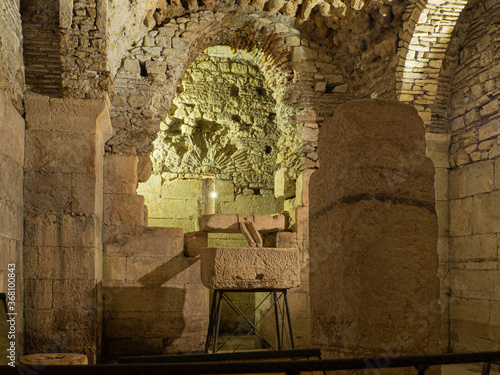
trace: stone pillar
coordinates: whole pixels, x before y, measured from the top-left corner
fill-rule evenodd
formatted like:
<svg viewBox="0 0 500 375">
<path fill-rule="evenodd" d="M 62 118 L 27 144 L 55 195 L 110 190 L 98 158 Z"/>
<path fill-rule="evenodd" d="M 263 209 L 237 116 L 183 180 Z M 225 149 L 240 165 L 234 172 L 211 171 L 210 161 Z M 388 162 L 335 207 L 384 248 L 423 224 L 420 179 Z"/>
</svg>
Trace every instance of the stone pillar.
<svg viewBox="0 0 500 375">
<path fill-rule="evenodd" d="M 95 362 L 99 352 L 102 333 L 102 307 L 97 298 L 102 278 L 103 164 L 104 142 L 112 135 L 107 100 L 56 99 L 32 94 L 26 96 L 26 137 L 24 193 L 25 199 L 25 299 L 26 353 L 69 352 L 86 354 L 91 362 Z"/>
<path fill-rule="evenodd" d="M 363 100 L 346 103 L 337 108 L 334 118 L 326 121 L 320 130 L 319 145 L 320 168 L 312 175 L 310 185 L 310 285 L 313 345 L 321 348 L 325 358 L 344 358 L 382 356 L 379 362 L 366 365 L 374 368 L 384 366 L 390 359 L 403 355 L 421 355 L 439 352 L 439 327 L 440 323 L 437 234 L 434 188 L 434 170 L 432 162 L 425 157 L 424 124 L 413 107 L 395 101 Z M 414 374 L 414 369 L 397 369 L 387 374 Z"/>
<path fill-rule="evenodd" d="M 8 307 L 14 307 L 9 312 L 18 314 L 15 316 L 16 346 L 17 359 L 22 353 L 22 321 L 22 287 L 23 283 L 22 272 L 23 208 L 23 196 L 22 192 L 23 180 L 24 140 L 24 120 L 12 104 L 10 99 L 0 92 L 0 292 L 8 294 L 9 302 L 15 302 Z M 11 361 L 5 356 L 0 360 L 0 364 L 6 364 Z M 9 345 L 5 350 L 10 349 L 10 342 L 14 340 L 8 339 Z M 12 272 L 14 276 L 16 282 L 12 284 Z"/>
</svg>

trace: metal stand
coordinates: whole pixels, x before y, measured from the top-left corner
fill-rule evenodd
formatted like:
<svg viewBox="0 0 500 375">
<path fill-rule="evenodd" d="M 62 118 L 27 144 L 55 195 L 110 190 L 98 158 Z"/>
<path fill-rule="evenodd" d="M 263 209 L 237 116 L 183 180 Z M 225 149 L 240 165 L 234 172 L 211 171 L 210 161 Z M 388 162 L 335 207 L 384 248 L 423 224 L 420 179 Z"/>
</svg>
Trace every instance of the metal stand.
<svg viewBox="0 0 500 375">
<path fill-rule="evenodd" d="M 217 353 L 234 334 L 234 333 L 223 343 L 218 348 L 217 345 L 219 335 L 222 305 L 224 300 L 240 318 L 250 331 L 245 335 L 239 345 L 234 351 L 235 352 L 247 337 L 253 333 L 257 336 L 263 347 L 272 350 L 276 350 L 257 327 L 260 322 L 267 315 L 270 310 L 274 308 L 278 350 L 283 350 L 284 336 L 286 332 L 285 325 L 285 313 L 288 329 L 291 349 L 295 349 L 292 327 L 286 289 L 260 289 L 256 290 L 214 290 L 211 309 L 209 319 L 209 324 L 205 347 L 205 353 L 209 352 L 210 343 L 213 339 L 212 354 Z M 246 315 L 230 298 L 228 294 L 233 292 L 244 293 L 266 292 L 268 294 L 252 312 L 250 315 Z M 264 313 L 258 322 L 253 323 L 251 317 L 259 308 L 272 294 L 273 298 L 273 303 Z M 282 306 L 278 303 L 282 299 Z M 280 315 L 281 317 L 281 328 L 280 325 Z"/>
</svg>

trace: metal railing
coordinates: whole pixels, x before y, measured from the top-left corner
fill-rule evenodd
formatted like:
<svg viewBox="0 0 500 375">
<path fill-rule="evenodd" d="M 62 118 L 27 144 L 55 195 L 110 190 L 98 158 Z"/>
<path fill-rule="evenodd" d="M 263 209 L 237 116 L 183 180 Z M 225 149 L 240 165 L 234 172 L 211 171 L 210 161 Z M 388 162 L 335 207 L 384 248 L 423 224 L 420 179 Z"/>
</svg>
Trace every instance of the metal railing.
<svg viewBox="0 0 500 375">
<path fill-rule="evenodd" d="M 240 374 L 273 373 L 291 375 L 298 375 L 302 372 L 377 369 L 409 367 L 415 368 L 418 375 L 423 375 L 430 366 L 470 363 L 486 363 L 500 361 L 500 351 L 489 352 L 419 356 L 403 356 L 389 359 L 384 357 L 330 360 L 315 360 L 299 361 L 295 360 L 279 361 L 238 362 L 226 363 L 200 362 L 195 363 L 129 364 L 92 365 L 88 366 L 39 366 L 32 368 L 25 366 L 20 366 L 16 368 L 7 366 L 0 366 L 0 374 L 5 375 L 34 374 L 47 375 L 79 375 L 84 374 L 101 375 L 162 375 L 173 374 L 177 375 L 206 374 Z M 383 363 L 383 366 L 373 365 Z"/>
</svg>

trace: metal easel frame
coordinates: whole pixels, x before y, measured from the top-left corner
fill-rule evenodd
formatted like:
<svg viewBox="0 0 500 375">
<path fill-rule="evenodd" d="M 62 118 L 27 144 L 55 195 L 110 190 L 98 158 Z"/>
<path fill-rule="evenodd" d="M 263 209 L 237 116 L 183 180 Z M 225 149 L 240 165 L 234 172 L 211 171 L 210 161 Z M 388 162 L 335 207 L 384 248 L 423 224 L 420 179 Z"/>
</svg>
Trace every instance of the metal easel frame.
<svg viewBox="0 0 500 375">
<path fill-rule="evenodd" d="M 217 348 L 219 335 L 222 305 L 224 300 L 242 320 L 245 325 L 249 328 L 249 332 L 245 336 L 240 343 L 240 346 L 250 334 L 254 333 L 260 341 L 263 347 L 272 350 L 276 350 L 257 327 L 260 322 L 268 313 L 272 309 L 274 309 L 275 317 L 278 350 L 282 350 L 283 346 L 285 330 L 285 314 L 288 327 L 289 337 L 291 348 L 295 350 L 295 345 L 287 296 L 287 289 L 276 289 L 232 290 L 214 290 L 211 309 L 209 319 L 209 324 L 205 346 L 205 353 L 209 353 L 210 343 L 213 338 L 212 354 L 214 354 L 223 347 L 229 338 Z M 230 299 L 229 294 L 236 292 L 249 292 L 253 293 L 258 292 L 266 292 L 268 294 L 252 312 L 251 314 L 247 315 Z M 255 323 L 252 322 L 251 317 L 265 301 L 273 295 L 273 303 L 264 313 L 260 320 Z M 283 298 L 283 305 L 280 309 L 279 302 Z M 282 323 L 280 330 L 280 314 Z M 238 350 L 239 346 L 234 351 Z"/>
</svg>

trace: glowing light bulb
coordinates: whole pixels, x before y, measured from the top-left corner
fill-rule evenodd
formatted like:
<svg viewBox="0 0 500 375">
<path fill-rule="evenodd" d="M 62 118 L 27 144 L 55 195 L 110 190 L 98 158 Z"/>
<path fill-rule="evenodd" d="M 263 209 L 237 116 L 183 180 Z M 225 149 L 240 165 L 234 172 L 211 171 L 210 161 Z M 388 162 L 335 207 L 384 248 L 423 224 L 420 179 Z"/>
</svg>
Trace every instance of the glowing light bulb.
<svg viewBox="0 0 500 375">
<path fill-rule="evenodd" d="M 210 193 L 212 194 L 210 194 L 212 198 L 216 198 L 217 197 L 217 193 L 214 191 L 212 192 Z"/>
</svg>

